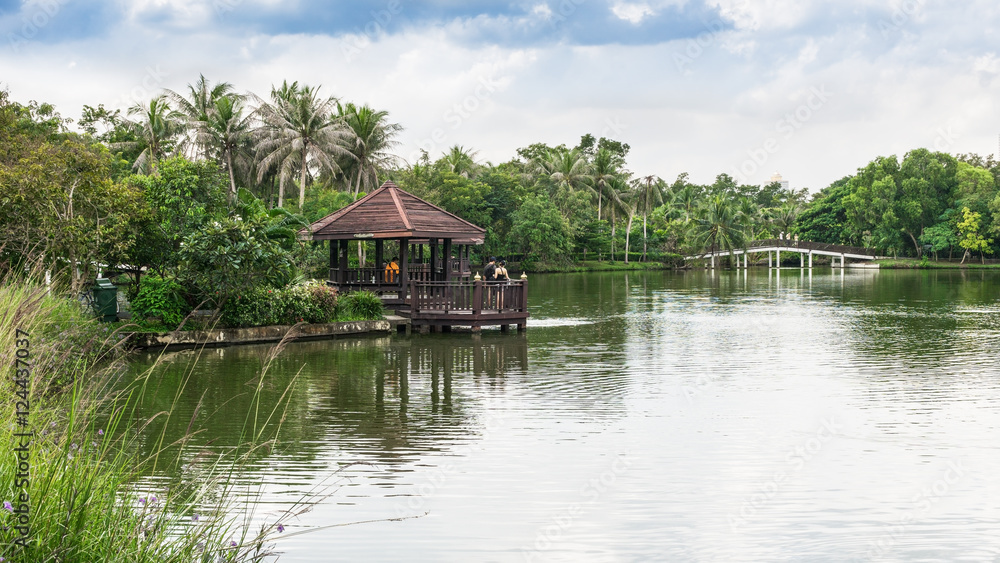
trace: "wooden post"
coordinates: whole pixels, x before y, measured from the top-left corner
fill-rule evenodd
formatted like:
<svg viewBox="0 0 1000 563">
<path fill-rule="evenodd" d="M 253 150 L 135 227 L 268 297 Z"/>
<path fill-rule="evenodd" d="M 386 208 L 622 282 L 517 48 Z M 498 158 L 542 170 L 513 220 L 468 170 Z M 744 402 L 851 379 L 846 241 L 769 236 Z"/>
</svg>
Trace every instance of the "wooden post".
<svg viewBox="0 0 1000 563">
<path fill-rule="evenodd" d="M 480 279 L 476 279 L 473 283 L 472 316 L 477 319 L 481 314 L 483 306 L 483 292 L 484 282 Z"/>
<path fill-rule="evenodd" d="M 430 281 L 440 281 L 438 274 L 438 264 L 439 256 L 438 239 L 434 238 L 430 240 Z"/>
<path fill-rule="evenodd" d="M 339 265 L 338 282 L 343 285 L 347 283 L 348 279 L 348 240 L 339 240 Z"/>
<path fill-rule="evenodd" d="M 520 312 L 527 312 L 528 308 L 527 306 L 528 300 L 528 280 L 526 274 L 522 273 L 521 280 L 522 281 L 521 288 L 521 307 Z M 522 319 L 517 325 L 518 332 L 523 332 L 526 327 L 526 319 Z"/>
<path fill-rule="evenodd" d="M 377 239 L 375 242 L 375 264 L 377 285 L 381 285 L 385 282 L 384 259 L 384 239 Z"/>
<path fill-rule="evenodd" d="M 330 244 L 330 270 L 329 277 L 330 281 L 336 283 L 339 281 L 337 277 L 334 277 L 332 270 L 336 269 L 337 265 L 337 241 L 331 239 Z"/>
<path fill-rule="evenodd" d="M 444 257 L 443 260 L 445 273 L 444 274 L 444 281 L 451 281 L 452 277 L 452 259 L 451 255 L 452 251 L 452 240 L 449 238 L 445 238 L 443 246 L 443 253 Z"/>
<path fill-rule="evenodd" d="M 412 280 L 409 283 L 409 288 L 411 311 L 411 317 L 415 317 L 420 311 L 420 304 L 419 295 L 416 289 L 416 282 Z"/>
<path fill-rule="evenodd" d="M 408 250 L 408 239 L 402 238 L 399 243 L 400 250 L 399 263 L 399 280 L 396 280 L 401 294 L 400 297 L 405 301 L 405 294 L 407 286 L 410 280 L 408 270 L 409 255 Z"/>
</svg>

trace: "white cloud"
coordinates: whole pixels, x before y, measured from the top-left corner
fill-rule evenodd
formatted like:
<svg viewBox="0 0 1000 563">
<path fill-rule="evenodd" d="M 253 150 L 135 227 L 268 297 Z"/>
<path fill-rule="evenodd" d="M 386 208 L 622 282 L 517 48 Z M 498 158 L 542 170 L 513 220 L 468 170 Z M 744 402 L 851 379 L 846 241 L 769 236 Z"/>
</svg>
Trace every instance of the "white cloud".
<svg viewBox="0 0 1000 563">
<path fill-rule="evenodd" d="M 616 2 L 612 7 L 612 12 L 620 19 L 628 21 L 634 25 L 639 25 L 646 17 L 656 15 L 651 7 L 645 3 L 636 3 Z"/>
</svg>

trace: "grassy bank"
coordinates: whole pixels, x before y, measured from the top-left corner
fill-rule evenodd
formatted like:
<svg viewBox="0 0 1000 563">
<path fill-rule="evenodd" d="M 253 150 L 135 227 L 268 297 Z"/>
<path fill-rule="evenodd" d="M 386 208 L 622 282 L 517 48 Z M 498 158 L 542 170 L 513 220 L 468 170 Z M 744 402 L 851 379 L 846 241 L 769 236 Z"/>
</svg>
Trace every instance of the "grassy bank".
<svg viewBox="0 0 1000 563">
<path fill-rule="evenodd" d="M 0 283 L 0 359 L 14 383 L 4 386 L 0 427 L 0 447 L 4 447 L 0 478 L 0 553 L 6 562 L 216 562 L 259 561 L 267 552 L 267 540 L 279 531 L 280 519 L 252 534 L 225 499 L 229 498 L 229 476 L 239 469 L 248 455 L 268 440 L 261 431 L 264 420 L 282 413 L 262 413 L 247 423 L 246 446 L 218 460 L 209 474 L 203 475 L 196 487 L 155 490 L 139 485 L 142 476 L 159 466 L 176 462 L 165 458 L 135 459 L 140 430 L 147 421 L 138 418 L 134 409 L 156 368 L 129 385 L 118 380 L 124 375 L 120 333 L 92 320 L 75 301 L 51 296 L 44 287 L 29 281 L 7 279 Z M 154 416 L 171 417 L 172 406 Z M 164 451 L 169 444 L 158 444 L 156 451 Z"/>
<path fill-rule="evenodd" d="M 972 262 L 968 261 L 963 264 L 955 262 L 924 260 L 909 258 L 895 258 L 893 259 L 878 259 L 873 261 L 882 269 L 979 269 L 1000 270 L 1000 264 L 982 264 L 978 262 Z"/>
</svg>

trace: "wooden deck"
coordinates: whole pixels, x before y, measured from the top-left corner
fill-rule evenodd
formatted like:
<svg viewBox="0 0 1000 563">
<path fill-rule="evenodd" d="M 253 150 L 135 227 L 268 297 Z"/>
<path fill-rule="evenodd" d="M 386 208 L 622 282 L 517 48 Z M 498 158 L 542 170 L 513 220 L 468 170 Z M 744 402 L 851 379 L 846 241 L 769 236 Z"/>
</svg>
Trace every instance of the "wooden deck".
<svg viewBox="0 0 1000 563">
<path fill-rule="evenodd" d="M 529 313 L 527 309 L 527 279 L 502 282 L 464 281 L 440 282 L 425 282 L 411 281 L 403 305 L 398 311 L 399 315 L 410 319 L 413 326 L 441 328 L 466 325 L 475 331 L 484 326 L 500 326 L 502 331 L 514 324 L 519 331 L 524 331 Z"/>
</svg>

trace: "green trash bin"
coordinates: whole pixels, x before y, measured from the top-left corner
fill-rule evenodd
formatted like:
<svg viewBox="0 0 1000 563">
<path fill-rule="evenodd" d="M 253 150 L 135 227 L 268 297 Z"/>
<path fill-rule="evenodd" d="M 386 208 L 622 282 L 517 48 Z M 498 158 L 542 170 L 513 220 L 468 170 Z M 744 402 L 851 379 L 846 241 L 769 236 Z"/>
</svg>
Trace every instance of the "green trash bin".
<svg viewBox="0 0 1000 563">
<path fill-rule="evenodd" d="M 92 288 L 93 300 L 94 307 L 99 319 L 105 322 L 116 322 L 118 306 L 117 301 L 117 288 L 109 279 L 103 278 L 98 278 Z"/>
</svg>

